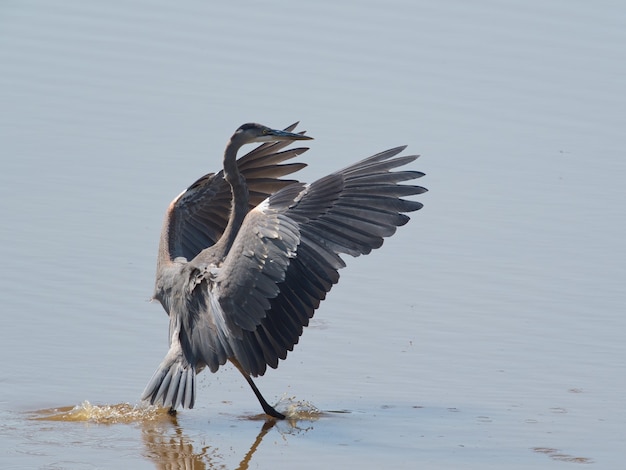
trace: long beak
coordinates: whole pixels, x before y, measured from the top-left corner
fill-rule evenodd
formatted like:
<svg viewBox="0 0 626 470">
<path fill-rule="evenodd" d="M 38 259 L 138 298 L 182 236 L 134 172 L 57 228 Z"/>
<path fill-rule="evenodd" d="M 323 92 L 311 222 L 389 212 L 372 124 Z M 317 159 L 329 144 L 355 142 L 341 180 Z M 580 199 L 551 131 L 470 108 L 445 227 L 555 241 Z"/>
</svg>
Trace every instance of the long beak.
<svg viewBox="0 0 626 470">
<path fill-rule="evenodd" d="M 290 141 L 295 140 L 311 140 L 314 138 L 304 135 L 280 130 L 270 129 L 266 135 L 270 136 L 275 137 L 277 141 L 288 140 Z"/>
</svg>

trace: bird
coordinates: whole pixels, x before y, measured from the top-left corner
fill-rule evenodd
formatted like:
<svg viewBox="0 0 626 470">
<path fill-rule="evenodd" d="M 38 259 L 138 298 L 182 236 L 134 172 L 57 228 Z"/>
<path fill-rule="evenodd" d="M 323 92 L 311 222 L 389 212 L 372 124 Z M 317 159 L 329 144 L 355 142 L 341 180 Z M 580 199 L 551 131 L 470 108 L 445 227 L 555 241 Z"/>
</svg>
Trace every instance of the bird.
<svg viewBox="0 0 626 470">
<path fill-rule="evenodd" d="M 409 221 L 406 213 L 422 209 L 423 203 L 403 197 L 425 193 L 425 187 L 400 183 L 423 177 L 424 173 L 412 170 L 392 170 L 414 161 L 418 155 L 398 156 L 407 146 L 396 147 L 366 158 L 308 184 L 284 177 L 305 168 L 305 163 L 285 162 L 307 151 L 308 147 L 285 149 L 293 142 L 313 139 L 303 131 L 294 132 L 298 122 L 280 131 L 254 122 L 238 127 L 224 150 L 222 170 L 202 176 L 172 201 L 166 211 L 158 251 L 154 299 L 158 300 L 169 317 L 169 349 L 144 390 L 141 400 L 167 408 L 174 414 L 178 407 L 193 408 L 196 398 L 196 377 L 205 367 L 214 373 L 229 360 L 243 375 L 255 394 L 265 414 L 276 419 L 286 418 L 265 400 L 251 377 L 263 376 L 268 366 L 275 369 L 294 347 L 322 301 L 339 279 L 338 270 L 346 266 L 343 256 L 366 255 L 383 244 L 383 240 Z M 237 160 L 237 155 L 242 146 L 255 143 L 262 144 Z"/>
</svg>

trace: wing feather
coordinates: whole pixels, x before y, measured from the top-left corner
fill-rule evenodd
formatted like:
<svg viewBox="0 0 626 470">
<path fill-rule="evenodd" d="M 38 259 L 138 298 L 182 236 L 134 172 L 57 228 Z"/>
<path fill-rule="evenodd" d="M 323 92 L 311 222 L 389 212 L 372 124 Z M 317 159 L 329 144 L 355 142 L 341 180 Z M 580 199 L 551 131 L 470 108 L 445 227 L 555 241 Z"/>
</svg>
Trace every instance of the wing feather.
<svg viewBox="0 0 626 470">
<path fill-rule="evenodd" d="M 248 214 L 228 255 L 219 269 L 213 292 L 223 312 L 227 329 L 230 333 L 228 346 L 243 369 L 254 376 L 264 374 L 268 365 L 273 368 L 291 351 L 320 303 L 339 279 L 338 270 L 346 265 L 341 255 L 359 256 L 381 246 L 382 242 L 410 219 L 404 213 L 421 209 L 421 203 L 402 198 L 427 191 L 423 187 L 398 183 L 420 178 L 424 174 L 416 171 L 390 171 L 415 160 L 417 156 L 402 156 L 393 158 L 405 148 L 399 147 L 375 155 L 318 180 L 310 185 L 300 183 L 287 186 L 275 193 Z"/>
<path fill-rule="evenodd" d="M 171 203 L 164 220 L 159 251 L 159 263 L 166 263 L 178 257 L 183 257 L 190 260 L 203 250 L 215 244 L 225 230 L 231 207 L 231 190 L 223 176 L 223 170 L 216 173 L 210 173 L 201 177 Z M 265 198 L 296 181 L 282 178 L 305 167 L 305 163 L 282 163 L 307 151 L 306 147 L 283 150 L 290 142 L 265 143 L 238 159 L 238 168 L 246 180 L 250 196 L 250 210 Z M 294 123 L 284 130 L 293 130 L 298 123 Z"/>
<path fill-rule="evenodd" d="M 299 242 L 299 233 L 296 223 L 274 210 L 260 206 L 248 214 L 229 253 L 223 263 L 215 282 L 215 287 L 221 307 L 228 315 L 227 326 L 235 337 L 241 337 L 241 330 L 254 330 L 270 306 L 269 299 L 276 296 L 279 292 L 278 284 L 283 281 L 290 258 L 294 256 Z"/>
</svg>

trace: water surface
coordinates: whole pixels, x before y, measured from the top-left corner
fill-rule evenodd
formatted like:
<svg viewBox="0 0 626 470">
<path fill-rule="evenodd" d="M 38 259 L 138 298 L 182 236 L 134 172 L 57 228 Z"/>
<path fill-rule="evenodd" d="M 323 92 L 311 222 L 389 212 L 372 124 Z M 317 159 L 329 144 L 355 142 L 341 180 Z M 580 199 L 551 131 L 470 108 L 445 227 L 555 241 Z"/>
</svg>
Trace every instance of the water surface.
<svg viewBox="0 0 626 470">
<path fill-rule="evenodd" d="M 584 464 L 605 468 L 622 468 L 626 455 L 624 427 L 626 263 L 624 202 L 626 169 L 625 8 L 618 2 L 329 2 L 240 2 L 223 5 L 135 1 L 85 2 L 5 1 L 0 8 L 0 242 L 3 325 L 0 335 L 0 463 L 3 468 L 463 468 L 560 468 Z M 150 303 L 160 222 L 169 201 L 200 175 L 219 168 L 224 142 L 241 123 L 255 121 L 281 128 L 299 119 L 313 137 L 301 178 L 311 180 L 375 152 L 401 144 L 422 155 L 412 166 L 426 173 L 424 208 L 378 252 L 349 264 L 289 359 L 257 381 L 267 400 L 321 411 L 274 425 L 259 418 L 259 405 L 238 372 L 230 367 L 200 377 L 196 409 L 173 416 L 136 407 L 140 393 L 167 348 L 167 318 L 158 304 Z"/>
</svg>

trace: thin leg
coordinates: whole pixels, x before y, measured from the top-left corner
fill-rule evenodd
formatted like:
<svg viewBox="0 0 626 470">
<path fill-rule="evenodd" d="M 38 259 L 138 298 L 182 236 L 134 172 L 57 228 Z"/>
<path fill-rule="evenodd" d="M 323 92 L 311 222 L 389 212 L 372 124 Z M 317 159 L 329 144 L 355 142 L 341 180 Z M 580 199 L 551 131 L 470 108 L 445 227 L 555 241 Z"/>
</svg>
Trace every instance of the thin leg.
<svg viewBox="0 0 626 470">
<path fill-rule="evenodd" d="M 263 397 L 258 389 L 252 380 L 247 374 L 243 374 L 249 384 L 254 392 L 262 407 L 265 413 L 268 415 L 278 419 L 284 419 L 287 417 L 281 413 L 277 411 L 270 405 L 266 401 Z"/>
<path fill-rule="evenodd" d="M 236 359 L 232 358 L 228 358 L 242 374 L 252 389 L 266 414 L 277 419 L 284 419 L 287 417 L 279 412 L 275 410 L 272 406 L 268 404 L 252 380 L 248 373 L 246 373 Z"/>
</svg>

